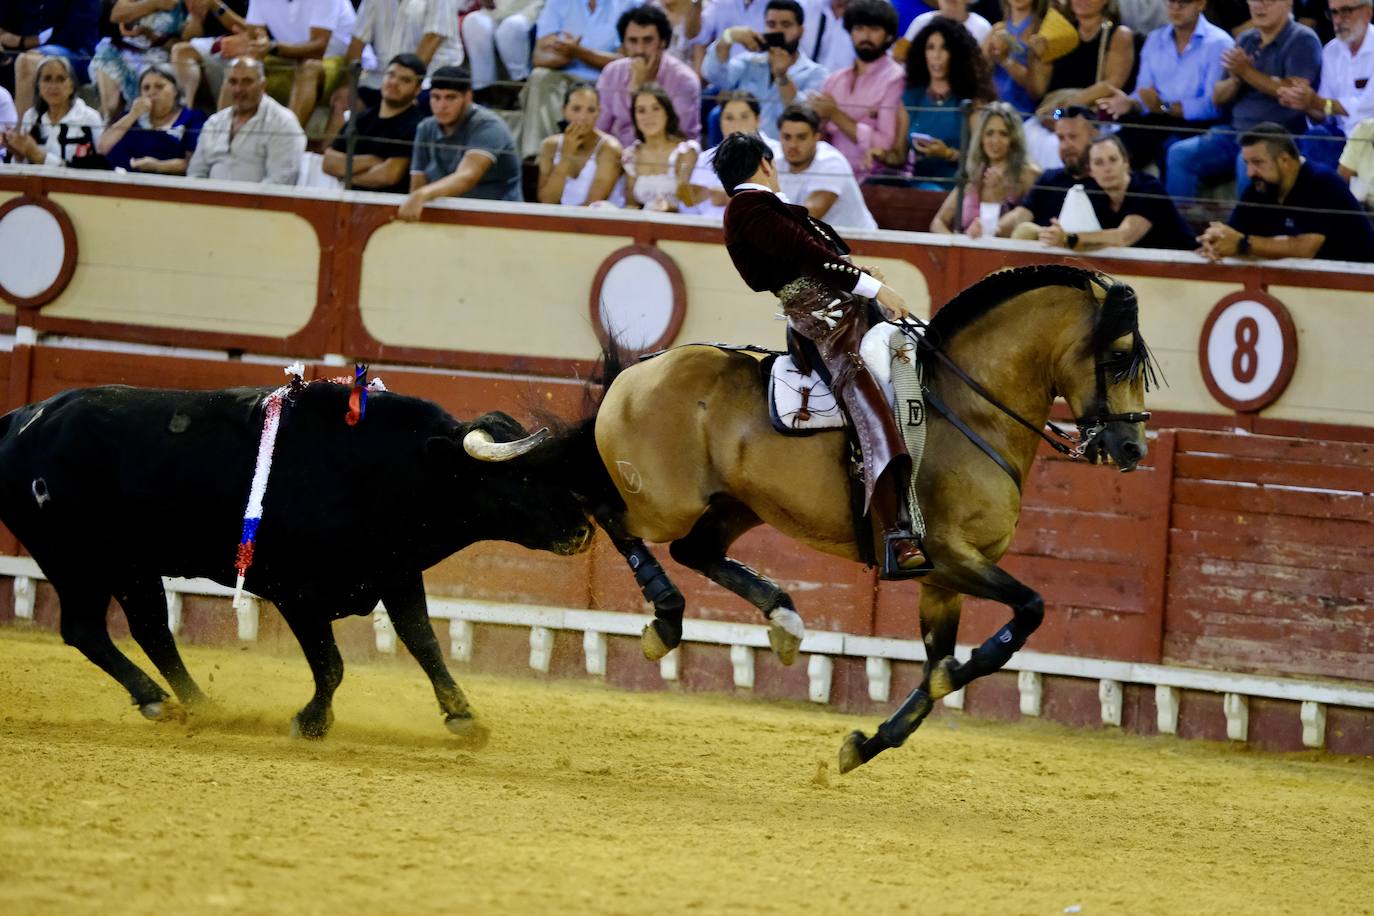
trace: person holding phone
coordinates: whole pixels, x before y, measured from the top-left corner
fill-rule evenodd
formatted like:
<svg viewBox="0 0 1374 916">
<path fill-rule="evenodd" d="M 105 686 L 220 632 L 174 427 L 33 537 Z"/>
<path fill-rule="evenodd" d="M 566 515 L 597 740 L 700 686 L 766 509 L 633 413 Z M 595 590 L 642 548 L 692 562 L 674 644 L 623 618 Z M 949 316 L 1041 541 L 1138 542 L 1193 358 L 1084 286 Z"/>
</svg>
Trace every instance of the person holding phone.
<svg viewBox="0 0 1374 916">
<path fill-rule="evenodd" d="M 989 67 L 974 38 L 963 26 L 943 17 L 936 17 L 917 33 L 906 62 L 906 85 L 902 97 L 903 109 L 899 116 L 904 123 L 895 156 L 887 159 L 890 164 L 900 166 L 910 161 L 915 186 L 924 189 L 944 190 L 950 187 L 958 167 L 963 119 L 960 108 L 965 100 L 971 100 L 977 108 L 995 99 Z"/>
<path fill-rule="evenodd" d="M 826 72 L 799 49 L 804 29 L 804 12 L 797 0 L 768 0 L 764 18 L 765 30 L 762 34 L 743 26 L 729 27 L 709 49 L 703 64 L 703 78 L 721 91 L 746 90 L 759 100 L 761 129 L 771 139 L 777 139 L 777 121 L 784 108 L 791 104 L 804 104 L 821 88 L 827 76 Z M 738 43 L 750 51 L 731 57 L 732 47 Z"/>
</svg>

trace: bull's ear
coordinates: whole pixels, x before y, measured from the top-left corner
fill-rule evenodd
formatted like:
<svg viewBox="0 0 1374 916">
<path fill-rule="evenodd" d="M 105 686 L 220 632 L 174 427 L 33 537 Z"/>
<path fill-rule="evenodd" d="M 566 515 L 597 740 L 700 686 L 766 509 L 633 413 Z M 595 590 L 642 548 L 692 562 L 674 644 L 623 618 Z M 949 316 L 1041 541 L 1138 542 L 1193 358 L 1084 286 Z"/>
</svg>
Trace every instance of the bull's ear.
<svg viewBox="0 0 1374 916">
<path fill-rule="evenodd" d="M 521 439 L 529 435 L 524 427 L 508 414 L 500 411 L 493 411 L 482 415 L 472 422 L 471 428 L 484 430 L 491 434 L 494 441 L 499 442 L 508 442 Z"/>
</svg>

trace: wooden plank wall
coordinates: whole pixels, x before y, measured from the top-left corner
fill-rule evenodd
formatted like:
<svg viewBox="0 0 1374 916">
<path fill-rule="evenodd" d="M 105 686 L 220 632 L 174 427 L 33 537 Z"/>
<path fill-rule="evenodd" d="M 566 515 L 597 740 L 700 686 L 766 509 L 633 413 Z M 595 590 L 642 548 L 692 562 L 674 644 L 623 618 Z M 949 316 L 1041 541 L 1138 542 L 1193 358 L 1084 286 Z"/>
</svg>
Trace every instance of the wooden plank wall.
<svg viewBox="0 0 1374 916">
<path fill-rule="evenodd" d="M 1374 445 L 1214 433 L 1181 431 L 1177 434 L 1164 654 L 1170 662 L 1270 673 L 1374 680 Z"/>
</svg>

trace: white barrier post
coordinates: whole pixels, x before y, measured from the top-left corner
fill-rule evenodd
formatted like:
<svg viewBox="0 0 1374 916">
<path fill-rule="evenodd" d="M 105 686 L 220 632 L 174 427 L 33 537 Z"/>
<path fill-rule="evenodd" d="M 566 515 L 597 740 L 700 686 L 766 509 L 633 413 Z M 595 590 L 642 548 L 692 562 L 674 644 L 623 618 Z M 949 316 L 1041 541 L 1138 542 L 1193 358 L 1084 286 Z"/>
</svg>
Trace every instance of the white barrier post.
<svg viewBox="0 0 1374 916">
<path fill-rule="evenodd" d="M 966 688 L 960 688 L 945 696 L 942 701 L 945 706 L 952 709 L 963 710 L 965 706 L 965 692 Z"/>
<path fill-rule="evenodd" d="M 751 647 L 743 645 L 732 645 L 730 652 L 734 683 L 737 688 L 753 690 L 755 682 L 755 665 L 754 652 Z"/>
<path fill-rule="evenodd" d="M 547 673 L 550 669 L 554 646 L 554 633 L 550 628 L 541 626 L 532 626 L 530 630 L 530 645 L 529 666 L 533 669 L 542 673 Z"/>
<path fill-rule="evenodd" d="M 680 649 L 675 648 L 660 659 L 660 673 L 663 680 L 673 682 L 678 681 L 680 676 Z"/>
<path fill-rule="evenodd" d="M 1104 724 L 1117 727 L 1121 726 L 1123 710 L 1123 688 L 1120 682 L 1109 679 L 1101 679 L 1099 683 L 1099 698 L 1101 706 L 1101 719 Z"/>
<path fill-rule="evenodd" d="M 258 637 L 260 612 L 260 599 L 244 594 L 236 611 L 238 626 L 238 639 L 248 642 L 256 641 Z"/>
<path fill-rule="evenodd" d="M 1040 717 L 1041 710 L 1043 686 L 1041 674 L 1031 671 L 1020 671 L 1018 675 L 1018 688 L 1020 696 L 1020 711 L 1023 716 Z"/>
<path fill-rule="evenodd" d="M 456 661 L 463 662 L 470 662 L 473 656 L 474 636 L 474 627 L 471 621 L 459 619 L 452 619 L 449 628 L 451 657 Z"/>
<path fill-rule="evenodd" d="M 586 670 L 588 674 L 596 676 L 605 676 L 607 668 L 608 638 L 604 633 L 589 630 L 584 633 L 583 644 Z"/>
<path fill-rule="evenodd" d="M 168 627 L 173 635 L 178 634 L 181 628 L 183 613 L 183 596 L 176 591 L 167 588 L 165 592 L 168 614 Z"/>
<path fill-rule="evenodd" d="M 833 672 L 833 662 L 829 655 L 812 654 L 808 663 L 808 695 L 810 700 L 815 703 L 828 703 L 830 698 Z"/>
<path fill-rule="evenodd" d="M 394 627 L 384 607 L 379 603 L 374 610 L 372 617 L 376 649 L 380 652 L 386 654 L 394 654 L 396 650 L 396 636 Z"/>
<path fill-rule="evenodd" d="M 1178 727 L 1180 693 L 1178 689 L 1170 686 L 1162 685 L 1157 685 L 1155 689 L 1155 698 L 1157 710 L 1157 729 L 1162 734 L 1177 735 Z"/>
<path fill-rule="evenodd" d="M 868 691 L 870 699 L 875 702 L 886 702 L 890 699 L 891 691 L 891 664 L 888 659 L 880 657 L 867 657 L 866 662 L 866 672 L 868 680 Z"/>
<path fill-rule="evenodd" d="M 1223 707 L 1227 723 L 1227 734 L 1229 739 L 1234 741 L 1245 742 L 1248 736 L 1248 696 L 1227 692 L 1224 696 Z"/>
<path fill-rule="evenodd" d="M 1303 744 L 1308 747 L 1321 748 L 1325 747 L 1326 717 L 1326 709 L 1325 704 L 1312 701 L 1304 701 L 1301 705 L 1300 714 L 1302 726 Z"/>
<path fill-rule="evenodd" d="M 29 576 L 16 575 L 13 580 L 13 587 L 15 599 L 14 607 L 16 619 L 29 620 L 34 619 L 34 610 L 36 595 L 35 581 Z"/>
</svg>

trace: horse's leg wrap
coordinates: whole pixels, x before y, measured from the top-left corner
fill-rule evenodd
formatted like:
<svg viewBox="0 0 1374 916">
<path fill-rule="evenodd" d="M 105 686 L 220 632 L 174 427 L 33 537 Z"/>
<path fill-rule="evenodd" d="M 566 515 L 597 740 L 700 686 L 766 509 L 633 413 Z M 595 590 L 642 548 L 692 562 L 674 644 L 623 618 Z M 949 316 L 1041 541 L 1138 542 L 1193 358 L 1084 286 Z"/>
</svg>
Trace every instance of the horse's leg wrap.
<svg viewBox="0 0 1374 916">
<path fill-rule="evenodd" d="M 655 627 L 666 646 L 672 648 L 680 644 L 685 606 L 684 598 L 653 555 L 641 541 L 637 540 L 621 549 L 645 598 L 653 605 L 655 612 Z"/>
<path fill-rule="evenodd" d="M 1042 597 L 1030 589 L 1022 587 L 1026 593 L 1025 598 L 1013 605 L 1013 619 L 977 648 L 966 663 L 952 665 L 949 669 L 949 686 L 954 690 L 960 689 L 975 679 L 1002 669 L 1040 624 L 1044 615 L 1044 603 Z"/>
<path fill-rule="evenodd" d="M 790 596 L 769 579 L 748 566 L 728 557 L 722 557 L 703 566 L 701 570 L 708 578 L 757 607 L 767 619 L 771 617 L 774 610 L 781 608 L 796 610 Z"/>
</svg>

